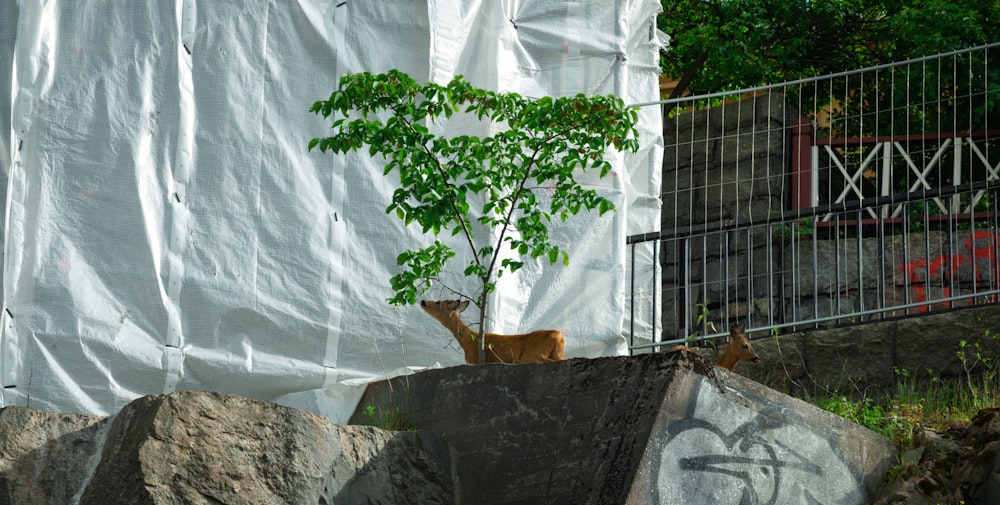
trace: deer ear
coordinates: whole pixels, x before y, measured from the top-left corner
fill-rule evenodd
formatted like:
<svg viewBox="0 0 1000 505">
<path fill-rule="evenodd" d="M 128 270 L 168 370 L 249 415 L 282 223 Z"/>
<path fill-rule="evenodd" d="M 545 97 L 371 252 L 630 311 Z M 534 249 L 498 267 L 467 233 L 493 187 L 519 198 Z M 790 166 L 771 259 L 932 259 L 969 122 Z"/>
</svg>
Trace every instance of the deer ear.
<svg viewBox="0 0 1000 505">
<path fill-rule="evenodd" d="M 465 301 L 463 301 L 459 304 L 458 311 L 464 311 L 468 306 L 470 302 L 467 300 Z"/>
</svg>

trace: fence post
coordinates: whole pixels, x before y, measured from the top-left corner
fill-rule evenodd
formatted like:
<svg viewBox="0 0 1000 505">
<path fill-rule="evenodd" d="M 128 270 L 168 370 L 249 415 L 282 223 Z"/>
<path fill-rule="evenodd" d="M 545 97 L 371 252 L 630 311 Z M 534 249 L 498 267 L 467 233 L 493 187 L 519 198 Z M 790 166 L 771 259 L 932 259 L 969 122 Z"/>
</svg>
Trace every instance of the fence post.
<svg viewBox="0 0 1000 505">
<path fill-rule="evenodd" d="M 792 121 L 791 142 L 791 164 L 790 185 L 791 199 L 790 204 L 792 210 L 803 209 L 812 207 L 811 183 L 812 159 L 811 153 L 813 132 L 812 127 L 812 121 L 808 118 L 797 118 Z"/>
</svg>

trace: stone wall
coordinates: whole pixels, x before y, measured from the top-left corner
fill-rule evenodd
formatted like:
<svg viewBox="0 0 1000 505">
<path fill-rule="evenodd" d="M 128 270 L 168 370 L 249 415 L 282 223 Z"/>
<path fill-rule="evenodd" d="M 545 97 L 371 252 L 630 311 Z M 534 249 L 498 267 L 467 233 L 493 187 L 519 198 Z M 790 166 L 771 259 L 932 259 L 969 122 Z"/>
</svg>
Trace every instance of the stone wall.
<svg viewBox="0 0 1000 505">
<path fill-rule="evenodd" d="M 664 146 L 662 186 L 663 200 L 662 222 L 664 229 L 728 220 L 736 221 L 765 216 L 774 210 L 782 210 L 785 196 L 782 192 L 785 175 L 788 144 L 788 126 L 794 113 L 789 113 L 783 95 L 768 94 L 741 101 L 682 114 L 664 121 Z"/>
<path fill-rule="evenodd" d="M 790 117 L 782 95 L 768 94 L 737 102 L 678 115 L 664 122 L 663 200 L 661 230 L 669 232 L 707 225 L 715 229 L 705 234 L 694 234 L 691 242 L 669 239 L 661 242 L 664 336 L 676 338 L 686 319 L 692 323 L 705 308 L 719 312 L 721 300 L 743 300 L 741 311 L 746 312 L 754 300 L 767 295 L 767 277 L 753 279 L 752 272 L 766 272 L 773 256 L 766 250 L 747 247 L 751 243 L 760 243 L 762 230 L 719 230 L 766 217 L 785 208 L 784 186 Z M 694 286 L 693 291 L 685 292 L 685 284 Z"/>
<path fill-rule="evenodd" d="M 763 360 L 759 366 L 740 364 L 736 371 L 777 390 L 800 396 L 807 394 L 826 394 L 831 391 L 862 397 L 894 392 L 900 381 L 907 380 L 922 383 L 935 379 L 965 379 L 967 371 L 973 378 L 996 368 L 974 357 L 976 351 L 982 358 L 993 361 L 1000 356 L 1000 309 L 993 306 L 948 311 L 872 323 L 753 339 L 754 348 Z M 960 359 L 963 341 L 966 347 L 966 361 Z M 712 351 L 704 350 L 705 357 L 714 358 Z"/>
</svg>

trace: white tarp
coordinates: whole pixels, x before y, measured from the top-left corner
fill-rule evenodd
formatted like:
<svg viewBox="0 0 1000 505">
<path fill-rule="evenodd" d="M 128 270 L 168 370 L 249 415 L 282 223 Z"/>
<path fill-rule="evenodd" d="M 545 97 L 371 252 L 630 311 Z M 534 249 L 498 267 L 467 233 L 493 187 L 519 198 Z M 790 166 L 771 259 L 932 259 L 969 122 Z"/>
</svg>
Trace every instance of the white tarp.
<svg viewBox="0 0 1000 505">
<path fill-rule="evenodd" d="M 308 112 L 311 103 L 328 96 L 342 73 L 398 68 L 417 78 L 446 82 L 459 73 L 478 86 L 529 95 L 618 94 L 631 104 L 657 99 L 658 47 L 653 26 L 658 3 L 651 0 L 510 1 L 482 0 L 235 0 L 142 2 L 25 0 L 0 2 L 0 160 L 5 194 L 2 332 L 0 338 L 2 404 L 108 415 L 136 397 L 181 389 L 226 391 L 317 411 L 339 422 L 352 412 L 365 380 L 414 368 L 461 364 L 463 354 L 443 327 L 416 307 L 391 307 L 385 302 L 399 251 L 427 245 L 430 239 L 383 212 L 394 187 L 375 162 L 364 155 L 336 156 L 306 151 L 308 139 L 328 133 L 329 122 Z M 615 159 L 614 176 L 588 181 L 619 205 L 613 216 L 581 215 L 556 230 L 555 237 L 569 246 L 570 267 L 531 265 L 502 283 L 493 328 L 507 333 L 552 326 L 566 331 L 568 358 L 622 353 L 628 291 L 625 235 L 655 229 L 659 222 L 660 116 L 656 107 L 641 110 L 642 151 Z M 466 259 L 458 255 L 448 286 L 471 293 L 473 286 L 459 274 Z"/>
</svg>

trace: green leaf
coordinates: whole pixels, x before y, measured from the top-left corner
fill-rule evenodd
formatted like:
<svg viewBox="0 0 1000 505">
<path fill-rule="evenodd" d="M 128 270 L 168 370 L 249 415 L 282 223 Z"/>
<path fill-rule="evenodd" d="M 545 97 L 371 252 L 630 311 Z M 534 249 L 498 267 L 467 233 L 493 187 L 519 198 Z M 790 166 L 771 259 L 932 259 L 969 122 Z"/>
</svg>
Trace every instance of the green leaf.
<svg viewBox="0 0 1000 505">
<path fill-rule="evenodd" d="M 315 102 L 310 110 L 331 120 L 333 133 L 330 137 L 311 139 L 307 148 L 340 153 L 366 148 L 370 155 L 386 159 L 381 175 L 400 181 L 385 212 L 407 224 L 418 223 L 423 233 L 436 235 L 447 229 L 458 247 L 466 247 L 472 258 L 463 273 L 481 282 L 480 294 L 495 290 L 494 277 L 523 268 L 521 257 L 546 257 L 552 265 L 562 256 L 565 265 L 569 255 L 548 240 L 553 214 L 562 220 L 585 209 L 598 209 L 601 214 L 614 210 L 613 204 L 577 184 L 574 172 L 594 166 L 606 174 L 611 165 L 603 159 L 606 149 L 638 146 L 635 109 L 626 109 L 618 97 L 544 97 L 533 101 L 512 93 L 498 93 L 473 87 L 459 75 L 446 85 L 419 83 L 396 69 L 380 75 L 365 73 L 344 75 L 328 100 Z M 438 278 L 455 252 L 437 240 L 430 247 L 402 252 L 397 258 L 398 272 L 389 279 L 394 294 L 389 303 L 414 303 Z M 457 113 L 505 124 L 508 128 L 482 138 L 464 134 L 448 137 L 427 126 Z M 517 257 L 503 259 L 496 263 L 497 245 L 507 242 Z M 486 229 L 485 233 L 473 234 L 473 229 Z"/>
</svg>

